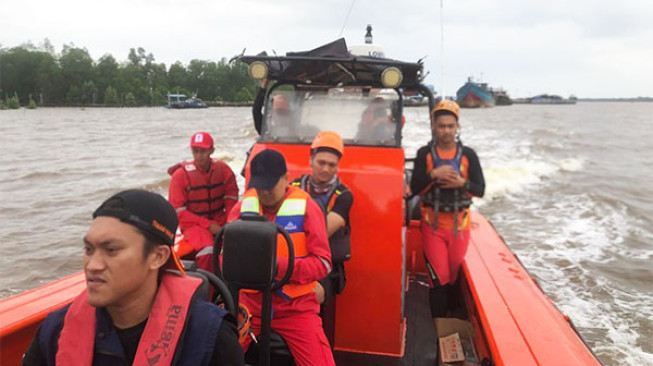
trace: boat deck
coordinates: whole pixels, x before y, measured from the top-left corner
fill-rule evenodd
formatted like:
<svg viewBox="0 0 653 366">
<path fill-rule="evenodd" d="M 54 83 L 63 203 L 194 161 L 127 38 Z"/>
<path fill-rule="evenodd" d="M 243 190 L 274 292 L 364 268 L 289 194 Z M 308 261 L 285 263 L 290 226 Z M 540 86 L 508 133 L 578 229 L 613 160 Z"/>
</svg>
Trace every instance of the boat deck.
<svg viewBox="0 0 653 366">
<path fill-rule="evenodd" d="M 406 294 L 405 313 L 407 322 L 404 357 L 400 358 L 387 356 L 335 351 L 334 356 L 337 366 L 350 365 L 409 366 L 436 365 L 437 349 L 437 340 L 429 307 L 427 278 L 420 276 L 409 281 L 408 290 Z M 366 316 L 362 312 L 361 316 Z"/>
</svg>

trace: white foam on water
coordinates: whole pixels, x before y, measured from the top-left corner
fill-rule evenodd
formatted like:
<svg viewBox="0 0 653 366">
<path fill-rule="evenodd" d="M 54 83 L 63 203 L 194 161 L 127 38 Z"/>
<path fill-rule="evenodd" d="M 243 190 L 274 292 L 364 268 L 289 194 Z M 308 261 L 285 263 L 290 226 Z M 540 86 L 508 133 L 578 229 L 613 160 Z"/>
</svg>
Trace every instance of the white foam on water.
<svg viewBox="0 0 653 366">
<path fill-rule="evenodd" d="M 586 158 L 570 158 L 560 161 L 559 166 L 561 170 L 570 172 L 583 170 L 582 169 L 583 167 L 586 162 Z"/>
<path fill-rule="evenodd" d="M 484 175 L 486 186 L 485 194 L 482 199 L 478 199 L 478 204 L 483 204 L 496 198 L 507 194 L 520 192 L 527 186 L 541 181 L 543 177 L 548 175 L 555 171 L 556 167 L 552 164 L 541 161 L 530 161 L 523 159 L 514 159 L 497 165 L 493 165 L 484 169 Z"/>
<path fill-rule="evenodd" d="M 637 249 L 628 247 L 624 239 L 635 232 L 640 223 L 629 216 L 624 204 L 602 201 L 587 193 L 557 199 L 549 197 L 550 202 L 542 200 L 525 205 L 523 212 L 529 212 L 528 222 L 520 221 L 519 217 L 512 217 L 511 225 L 523 225 L 529 228 L 528 237 L 520 240 L 526 244 L 515 250 L 526 267 L 535 275 L 545 292 L 550 295 L 562 312 L 570 316 L 582 334 L 601 334 L 602 345 L 593 348 L 600 354 L 608 354 L 610 358 L 627 360 L 624 364 L 645 364 L 653 357 L 640 347 L 647 342 L 638 331 L 641 321 L 653 318 L 653 294 L 643 295 L 632 290 L 611 278 L 609 274 L 596 269 L 608 266 L 615 261 L 615 256 L 653 260 L 653 248 Z M 614 344 L 608 347 L 605 343 L 605 338 Z M 630 277 L 625 273 L 623 278 Z"/>
</svg>

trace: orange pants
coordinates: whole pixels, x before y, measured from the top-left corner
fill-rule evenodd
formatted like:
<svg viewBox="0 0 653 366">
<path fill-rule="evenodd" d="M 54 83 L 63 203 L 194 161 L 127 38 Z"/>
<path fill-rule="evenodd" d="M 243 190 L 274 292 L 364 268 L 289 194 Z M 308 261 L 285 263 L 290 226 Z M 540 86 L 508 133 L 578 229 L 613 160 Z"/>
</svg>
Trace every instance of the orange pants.
<svg viewBox="0 0 653 366">
<path fill-rule="evenodd" d="M 272 318 L 271 327 L 277 333 L 285 340 L 297 366 L 334 366 L 335 363 L 332 352 L 323 330 L 321 319 L 317 313 L 307 313 L 298 313 L 282 318 Z M 260 335 L 261 318 L 253 316 L 251 325 L 255 335 Z M 252 341 L 252 337 L 247 337 L 242 349 L 247 350 Z"/>
<path fill-rule="evenodd" d="M 450 229 L 435 229 L 429 224 L 421 222 L 421 231 L 424 254 L 427 264 L 434 273 L 429 273 L 429 284 L 431 288 L 448 284 L 455 282 L 461 265 L 467 250 L 469 243 L 470 234 L 468 230 L 458 231 L 457 237 L 454 237 L 454 230 Z"/>
<path fill-rule="evenodd" d="M 183 235 L 193 248 L 196 255 L 195 260 L 200 268 L 208 271 L 214 273 L 212 252 L 214 241 L 214 236 L 209 230 L 199 226 L 193 226 L 183 231 Z"/>
</svg>

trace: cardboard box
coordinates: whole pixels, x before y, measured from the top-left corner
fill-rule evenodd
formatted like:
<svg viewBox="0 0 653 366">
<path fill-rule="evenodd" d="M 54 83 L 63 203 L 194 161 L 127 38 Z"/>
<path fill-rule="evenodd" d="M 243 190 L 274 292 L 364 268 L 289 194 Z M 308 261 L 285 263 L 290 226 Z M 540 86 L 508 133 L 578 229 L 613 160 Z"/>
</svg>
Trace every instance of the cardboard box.
<svg viewBox="0 0 653 366">
<path fill-rule="evenodd" d="M 450 335 L 443 337 L 439 337 L 439 346 L 441 358 L 444 363 L 453 362 L 464 361 L 465 359 L 459 334 L 457 332 Z"/>
<path fill-rule="evenodd" d="M 471 323 L 457 318 L 436 318 L 436 324 L 437 332 L 439 339 L 439 344 L 445 344 L 439 347 L 438 358 L 438 365 L 443 366 L 449 365 L 454 366 L 474 366 L 481 365 L 476 352 L 474 344 L 474 331 Z M 456 343 L 456 339 L 460 341 L 460 347 L 463 353 L 457 357 L 452 357 L 451 348 L 443 352 L 444 348 L 449 344 Z M 453 359 L 463 359 L 460 361 L 453 361 Z M 454 349 L 458 345 L 453 345 Z"/>
</svg>

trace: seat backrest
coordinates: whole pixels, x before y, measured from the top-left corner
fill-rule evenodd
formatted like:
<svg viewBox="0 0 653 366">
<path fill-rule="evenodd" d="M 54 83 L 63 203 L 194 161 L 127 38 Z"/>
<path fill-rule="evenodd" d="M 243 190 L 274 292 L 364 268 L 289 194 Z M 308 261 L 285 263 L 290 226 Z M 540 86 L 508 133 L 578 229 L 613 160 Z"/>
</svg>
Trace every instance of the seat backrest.
<svg viewBox="0 0 653 366">
<path fill-rule="evenodd" d="M 277 224 L 271 222 L 263 221 L 236 220 L 224 226 L 222 245 L 222 275 L 229 285 L 244 289 L 262 290 L 271 287 L 276 271 Z"/>
</svg>

